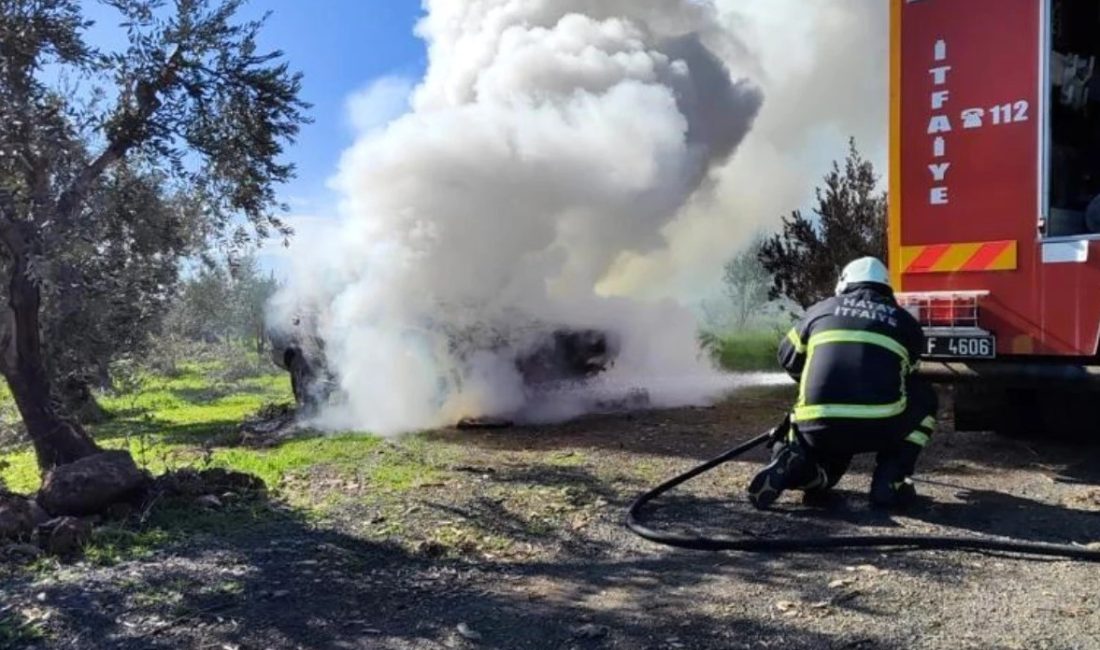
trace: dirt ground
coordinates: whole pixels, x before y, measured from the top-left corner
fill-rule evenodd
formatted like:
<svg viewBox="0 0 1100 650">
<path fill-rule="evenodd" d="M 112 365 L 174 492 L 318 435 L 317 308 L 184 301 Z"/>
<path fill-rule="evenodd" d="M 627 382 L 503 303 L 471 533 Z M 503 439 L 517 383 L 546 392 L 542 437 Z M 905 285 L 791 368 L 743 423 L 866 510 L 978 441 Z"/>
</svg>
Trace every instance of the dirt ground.
<svg viewBox="0 0 1100 650">
<path fill-rule="evenodd" d="M 958 552 L 849 552 L 833 554 L 756 555 L 675 551 L 636 538 L 622 527 L 624 508 L 640 490 L 771 426 L 792 398 L 788 388 L 744 390 L 716 408 L 595 417 L 560 426 L 489 431 L 441 431 L 428 437 L 439 464 L 438 480 L 395 495 L 351 495 L 330 499 L 322 517 L 273 503 L 270 515 L 234 530 L 206 531 L 145 558 L 102 568 L 78 564 L 52 571 L 1 573 L 0 608 L 34 619 L 43 636 L 19 647 L 62 648 L 487 648 L 622 649 L 667 648 L 1100 648 L 1100 565 Z M 876 515 L 864 504 L 869 467 L 862 459 L 845 478 L 833 503 L 815 509 L 788 495 L 775 513 L 755 513 L 743 498 L 743 487 L 763 456 L 759 452 L 698 479 L 652 513 L 660 525 L 753 535 L 935 532 L 1078 543 L 1100 542 L 1100 448 L 939 431 L 920 466 L 922 503 L 904 516 Z M 319 478 L 301 489 L 317 489 Z"/>
</svg>

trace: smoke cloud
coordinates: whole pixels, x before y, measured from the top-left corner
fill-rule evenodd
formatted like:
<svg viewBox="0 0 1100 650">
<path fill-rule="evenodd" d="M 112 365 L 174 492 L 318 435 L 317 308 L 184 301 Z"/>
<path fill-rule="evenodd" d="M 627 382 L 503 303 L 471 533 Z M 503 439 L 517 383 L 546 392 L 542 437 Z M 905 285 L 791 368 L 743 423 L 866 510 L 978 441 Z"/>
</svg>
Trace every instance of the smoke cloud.
<svg viewBox="0 0 1100 650">
<path fill-rule="evenodd" d="M 775 232 L 781 216 L 811 203 L 814 189 L 833 161 L 844 157 L 851 136 L 880 173 L 885 172 L 888 86 L 888 2 L 876 0 L 715 0 L 720 25 L 741 48 L 723 51 L 726 61 L 750 77 L 767 98 L 752 128 L 728 163 L 713 174 L 713 190 L 695 195 L 676 218 L 662 230 L 664 245 L 650 251 L 625 251 L 599 286 L 604 294 L 651 298 L 674 297 L 686 304 L 715 294 L 724 263 L 756 234 Z"/>
<path fill-rule="evenodd" d="M 761 60 L 751 53 L 737 15 L 701 0 L 429 0 L 417 33 L 428 44 L 429 68 L 402 116 L 379 128 L 372 117 L 350 120 L 362 126 L 357 142 L 345 153 L 333 183 L 342 196 L 340 226 L 322 239 L 297 248 L 290 283 L 271 303 L 271 321 L 291 330 L 296 319 L 318 335 L 343 397 L 321 415 L 324 426 L 362 428 L 385 434 L 436 426 L 469 416 L 501 416 L 531 420 L 560 419 L 588 410 L 606 393 L 628 388 L 644 389 L 658 407 L 704 402 L 730 385 L 700 356 L 694 316 L 673 298 L 675 284 L 687 278 L 678 267 L 699 269 L 690 252 L 736 247 L 737 229 L 721 230 L 739 215 L 719 214 L 729 195 L 729 163 L 757 119 L 763 103 Z M 581 390 L 535 393 L 525 383 L 514 359 L 544 343 L 549 332 L 564 327 L 612 332 L 618 354 L 613 369 Z M 376 114 L 378 88 L 349 103 Z"/>
</svg>

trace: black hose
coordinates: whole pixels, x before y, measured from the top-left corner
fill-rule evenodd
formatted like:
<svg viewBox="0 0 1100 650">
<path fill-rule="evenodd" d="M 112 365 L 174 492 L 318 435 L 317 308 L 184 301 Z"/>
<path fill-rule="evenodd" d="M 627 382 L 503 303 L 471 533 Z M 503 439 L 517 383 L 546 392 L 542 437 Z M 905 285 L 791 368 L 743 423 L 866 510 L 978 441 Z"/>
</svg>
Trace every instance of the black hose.
<svg viewBox="0 0 1100 650">
<path fill-rule="evenodd" d="M 720 535 L 711 537 L 654 530 L 641 523 L 641 512 L 648 503 L 678 486 L 773 439 L 773 433 L 767 433 L 737 446 L 712 459 L 668 480 L 638 497 L 629 508 L 626 518 L 626 525 L 631 531 L 648 540 L 662 545 L 695 550 L 720 551 L 727 550 L 762 553 L 785 552 L 819 552 L 861 548 L 885 548 L 935 550 L 961 550 L 987 552 L 1000 552 L 1068 558 L 1083 561 L 1100 562 L 1100 550 L 1076 545 L 1009 540 L 985 537 L 914 535 L 910 536 L 898 535 L 869 536 L 741 538 Z"/>
</svg>

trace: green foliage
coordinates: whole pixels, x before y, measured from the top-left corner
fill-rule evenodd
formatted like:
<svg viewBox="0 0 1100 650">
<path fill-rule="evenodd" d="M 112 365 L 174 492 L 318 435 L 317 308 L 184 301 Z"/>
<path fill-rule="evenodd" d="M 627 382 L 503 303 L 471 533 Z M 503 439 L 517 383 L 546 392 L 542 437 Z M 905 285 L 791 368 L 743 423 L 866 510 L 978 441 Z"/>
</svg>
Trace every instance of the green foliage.
<svg viewBox="0 0 1100 650">
<path fill-rule="evenodd" d="M 151 335 L 159 330 L 177 285 L 180 264 L 184 257 L 196 252 L 201 242 L 196 236 L 196 216 L 179 206 L 179 201 L 165 195 L 157 177 L 122 166 L 104 175 L 88 202 L 93 218 L 79 220 L 61 237 L 51 240 L 49 274 L 41 285 L 43 289 L 42 329 L 45 355 L 53 387 L 71 410 L 78 410 L 80 393 L 87 386 L 107 383 L 109 364 L 125 356 L 140 356 L 148 352 Z"/>
<path fill-rule="evenodd" d="M 10 177 L 27 217 L 43 218 L 48 211 L 65 220 L 74 218 L 93 194 L 91 184 L 124 161 L 134 161 L 161 173 L 202 207 L 208 234 L 230 233 L 229 242 L 241 243 L 249 237 L 236 218 L 243 216 L 261 238 L 273 229 L 284 235 L 290 231 L 269 211 L 277 204 L 274 188 L 292 177 L 294 168 L 280 160 L 284 145 L 296 137 L 307 105 L 298 99 L 302 79 L 281 62 L 282 52 L 261 53 L 257 41 L 264 21 L 241 21 L 237 15 L 244 0 L 197 0 L 166 5 L 155 0 L 111 0 L 115 20 L 126 27 L 126 45 L 115 49 L 97 49 L 84 40 L 90 22 L 83 19 L 81 3 L 71 0 L 12 0 L 2 3 L 0 26 L 5 84 L 0 103 L 2 122 L 21 127 L 4 130 L 16 152 L 28 145 L 42 145 L 30 159 L 13 161 Z M 55 186 L 40 187 L 37 164 L 67 172 Z M 64 84 L 70 79 L 86 80 L 89 92 L 75 93 Z M 89 156 L 72 155 L 86 148 L 93 151 Z"/>
<path fill-rule="evenodd" d="M 886 261 L 886 194 L 878 191 L 878 179 L 870 162 L 862 158 L 852 139 L 843 168 L 835 161 L 832 169 L 824 178 L 824 186 L 817 189 L 817 206 L 813 209 L 814 217 L 808 217 L 797 211 L 784 218 L 782 231 L 764 243 L 759 258 L 764 268 L 774 277 L 770 294 L 772 298 L 786 297 L 805 308 L 833 294 L 836 282 L 843 267 L 849 262 L 860 257 L 874 256 Z"/>
<path fill-rule="evenodd" d="M 780 335 L 770 330 L 748 330 L 731 333 L 726 335 L 705 337 L 704 344 L 720 367 L 726 370 L 743 372 L 756 371 L 779 371 L 777 357 Z"/>
<path fill-rule="evenodd" d="M 48 405 L 51 390 L 86 400 L 86 384 L 93 378 L 106 384 L 105 367 L 122 356 L 138 354 L 163 313 L 177 276 L 179 259 L 194 252 L 195 243 L 217 242 L 233 252 L 274 233 L 287 238 L 292 232 L 278 217 L 277 187 L 294 176 L 294 166 L 282 160 L 285 146 L 297 136 L 307 105 L 298 99 L 302 78 L 288 69 L 280 52 L 262 53 L 257 42 L 264 22 L 241 20 L 237 14 L 244 0 L 192 0 L 167 4 L 156 0 L 112 0 L 105 4 L 125 30 L 125 46 L 100 50 L 84 39 L 90 24 L 77 0 L 5 0 L 0 7 L 0 189 L 0 292 L 9 289 L 17 295 L 0 297 L 15 313 L 6 326 L 0 360 L 19 358 L 20 364 L 0 363 L 0 368 L 20 393 L 21 402 L 43 415 L 32 420 L 44 464 L 85 452 L 89 444 L 78 428 L 64 427 Z"/>
</svg>

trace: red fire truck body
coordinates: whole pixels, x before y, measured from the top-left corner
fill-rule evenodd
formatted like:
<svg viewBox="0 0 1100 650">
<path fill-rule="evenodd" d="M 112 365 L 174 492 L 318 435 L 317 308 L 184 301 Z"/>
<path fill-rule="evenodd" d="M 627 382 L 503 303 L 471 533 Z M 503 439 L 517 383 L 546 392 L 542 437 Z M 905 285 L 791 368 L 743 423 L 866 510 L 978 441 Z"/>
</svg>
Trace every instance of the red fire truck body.
<svg viewBox="0 0 1100 650">
<path fill-rule="evenodd" d="M 930 363 L 924 369 L 939 378 L 1068 379 L 1074 382 L 1094 375 L 1100 343 L 1100 198 L 1100 99 L 1100 0 L 891 0 L 890 178 L 889 249 L 891 272 L 901 300 L 925 325 Z"/>
</svg>

